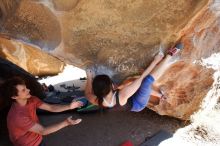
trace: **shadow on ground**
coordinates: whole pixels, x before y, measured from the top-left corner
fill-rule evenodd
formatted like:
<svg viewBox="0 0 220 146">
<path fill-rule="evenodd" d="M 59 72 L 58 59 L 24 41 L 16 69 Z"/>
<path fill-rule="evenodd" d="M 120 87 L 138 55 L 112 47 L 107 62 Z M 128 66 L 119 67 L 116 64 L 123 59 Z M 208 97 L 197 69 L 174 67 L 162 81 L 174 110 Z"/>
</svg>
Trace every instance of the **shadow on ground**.
<svg viewBox="0 0 220 146">
<path fill-rule="evenodd" d="M 142 143 L 145 139 L 145 138 L 150 136 L 162 129 L 172 133 L 178 128 L 183 126 L 183 122 L 176 119 L 165 116 L 161 116 L 150 110 L 147 109 L 138 113 L 134 113 L 127 111 L 119 111 L 121 112 L 113 111 L 108 111 L 101 113 L 100 112 L 83 114 L 76 113 L 76 111 L 71 111 L 57 114 L 41 113 L 38 114 L 41 122 L 44 126 L 46 126 L 63 120 L 70 115 L 74 118 L 81 118 L 84 120 L 79 125 L 67 127 L 57 132 L 44 137 L 45 142 L 47 146 L 110 146 L 116 146 L 128 139 L 132 141 L 134 145 L 138 145 Z M 0 146 L 11 146 L 8 136 L 7 129 L 5 122 L 5 117 L 1 117 L 1 121 Z"/>
</svg>

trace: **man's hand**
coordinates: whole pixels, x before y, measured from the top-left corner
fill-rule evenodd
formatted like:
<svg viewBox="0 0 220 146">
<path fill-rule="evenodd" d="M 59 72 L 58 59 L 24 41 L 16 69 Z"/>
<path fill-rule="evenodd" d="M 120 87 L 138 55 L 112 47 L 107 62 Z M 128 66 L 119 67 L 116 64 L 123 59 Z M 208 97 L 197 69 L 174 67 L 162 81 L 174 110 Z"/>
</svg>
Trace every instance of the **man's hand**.
<svg viewBox="0 0 220 146">
<path fill-rule="evenodd" d="M 74 125 L 79 124 L 82 120 L 83 119 L 78 119 L 74 120 L 73 121 L 72 116 L 68 117 L 65 121 L 68 125 Z"/>
<path fill-rule="evenodd" d="M 72 109 L 78 108 L 83 106 L 83 102 L 79 101 L 74 101 L 69 105 L 71 110 Z"/>
</svg>

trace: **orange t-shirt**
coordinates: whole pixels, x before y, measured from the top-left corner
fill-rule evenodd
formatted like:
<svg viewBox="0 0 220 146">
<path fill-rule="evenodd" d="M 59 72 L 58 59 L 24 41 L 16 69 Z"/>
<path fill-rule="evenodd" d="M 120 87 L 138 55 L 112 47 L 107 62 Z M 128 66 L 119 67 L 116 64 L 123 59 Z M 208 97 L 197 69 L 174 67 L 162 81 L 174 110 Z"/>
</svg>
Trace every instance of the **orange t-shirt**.
<svg viewBox="0 0 220 146">
<path fill-rule="evenodd" d="M 43 102 L 39 99 L 36 97 L 31 97 L 25 106 L 21 106 L 18 104 L 17 103 L 13 103 L 9 111 L 7 118 L 7 125 L 9 132 L 9 136 L 12 142 L 15 146 L 37 146 L 41 143 L 42 139 L 42 136 L 39 134 L 32 132 L 28 131 L 35 123 L 39 123 L 39 120 L 36 114 L 36 110 Z"/>
</svg>

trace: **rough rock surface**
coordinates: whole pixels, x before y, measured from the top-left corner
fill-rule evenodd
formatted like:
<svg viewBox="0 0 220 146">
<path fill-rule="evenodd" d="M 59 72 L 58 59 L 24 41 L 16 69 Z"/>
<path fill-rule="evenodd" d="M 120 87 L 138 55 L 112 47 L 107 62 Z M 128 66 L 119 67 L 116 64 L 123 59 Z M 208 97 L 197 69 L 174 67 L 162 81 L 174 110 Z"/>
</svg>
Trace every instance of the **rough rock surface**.
<svg viewBox="0 0 220 146">
<path fill-rule="evenodd" d="M 159 85 L 161 90 L 165 93 L 165 96 L 167 96 L 167 100 L 161 100 L 159 104 L 150 108 L 156 111 L 162 115 L 168 115 L 180 118 L 181 119 L 189 119 L 193 112 L 197 111 L 199 109 L 204 97 L 210 89 L 211 86 L 213 82 L 212 75 L 213 71 L 205 68 L 201 66 L 193 64 L 188 64 L 182 61 L 172 65 L 161 78 L 158 82 Z"/>
<path fill-rule="evenodd" d="M 71 10 L 75 7 L 76 7 L 78 3 L 80 0 L 53 0 L 54 8 L 59 11 L 67 11 Z"/>
<path fill-rule="evenodd" d="M 220 40 L 219 35 L 220 31 L 219 22 L 220 22 L 219 15 L 219 8 L 220 2 L 210 0 L 208 4 L 190 21 L 180 33 L 182 37 L 181 41 L 185 44 L 184 50 L 181 55 L 181 62 L 178 62 L 170 68 L 160 81 L 164 85 L 162 85 L 168 95 L 169 99 L 165 103 L 161 102 L 159 106 L 152 108 L 162 114 L 174 114 L 178 117 L 181 117 L 183 119 L 187 119 L 193 112 L 198 110 L 201 106 L 203 100 L 209 90 L 212 89 L 211 86 L 213 82 L 213 75 L 214 71 L 212 69 L 208 69 L 207 66 L 212 66 L 218 59 L 212 59 L 207 63 L 206 67 L 202 67 L 199 62 L 208 57 L 215 54 L 220 52 Z"/>
<path fill-rule="evenodd" d="M 1 0 L 0 7 L 0 22 L 1 24 L 4 20 L 5 21 L 6 18 L 11 17 L 11 15 L 14 15 L 12 14 L 16 12 L 15 11 L 17 8 L 18 4 L 18 0 Z M 2 29 L 1 27 L 0 29 Z"/>
<path fill-rule="evenodd" d="M 43 76 L 44 75 L 54 75 L 63 70 L 65 63 L 56 58 L 46 53 L 41 51 L 39 48 L 20 42 L 12 39 L 10 40 L 6 38 L 0 37 L 0 57 L 8 60 L 12 62 L 25 70 L 33 75 Z"/>
<path fill-rule="evenodd" d="M 61 31 L 60 27 L 59 22 L 55 16 L 48 8 L 41 4 L 33 1 L 27 0 L 20 0 L 18 5 L 17 3 L 15 8 L 14 13 L 8 10 L 3 11 L 3 16 L 8 17 L 1 21 L 2 25 L 0 29 L 2 33 L 6 34 L 11 37 L 35 44 L 41 47 L 41 48 L 50 49 L 55 47 L 60 43 L 61 39 Z M 10 1 L 9 2 L 5 2 L 5 6 L 9 5 Z M 15 2 L 11 2 L 11 3 L 16 4 Z M 4 8 L 2 5 L 0 8 Z M 8 13 L 13 13 L 9 15 Z"/>
<path fill-rule="evenodd" d="M 145 67 L 149 64 L 153 56 L 158 52 L 160 45 L 163 47 L 168 47 L 174 45 L 177 40 L 181 37 L 179 33 L 180 31 L 207 2 L 207 0 L 197 1 L 187 1 L 181 0 L 169 1 L 171 0 L 159 1 L 153 0 L 145 1 L 140 0 L 134 1 L 130 0 L 115 1 L 104 1 L 94 0 L 92 1 L 80 0 L 73 9 L 65 13 L 59 14 L 63 35 L 63 43 L 61 47 L 56 49 L 57 55 L 64 58 L 74 64 L 81 67 L 89 66 L 91 64 L 107 66 L 109 70 L 115 73 L 116 75 L 121 74 L 124 76 L 134 74 L 138 72 L 138 69 Z M 68 53 L 72 57 L 67 57 Z"/>
</svg>

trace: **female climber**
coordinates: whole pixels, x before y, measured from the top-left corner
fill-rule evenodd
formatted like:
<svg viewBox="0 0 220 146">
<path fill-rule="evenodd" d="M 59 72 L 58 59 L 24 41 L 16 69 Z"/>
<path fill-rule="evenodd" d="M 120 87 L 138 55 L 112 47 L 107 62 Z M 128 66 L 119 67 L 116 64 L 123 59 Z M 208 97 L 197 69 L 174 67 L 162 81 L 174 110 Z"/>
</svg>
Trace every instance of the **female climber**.
<svg viewBox="0 0 220 146">
<path fill-rule="evenodd" d="M 98 105 L 103 108 L 121 107 L 125 107 L 130 109 L 131 111 L 138 112 L 144 109 L 147 105 L 152 95 L 154 97 L 158 97 L 157 100 L 163 99 L 164 95 L 159 91 L 152 88 L 154 82 L 165 72 L 166 68 L 170 65 L 170 61 L 173 55 L 176 55 L 184 46 L 180 43 L 169 49 L 168 49 L 166 57 L 162 53 L 158 53 L 154 58 L 154 59 L 149 66 L 141 75 L 141 76 L 136 79 L 129 84 L 118 87 L 122 87 L 115 89 L 112 81 L 109 76 L 105 75 L 98 75 L 93 78 L 93 74 L 91 70 L 86 70 L 87 77 L 87 81 L 86 85 L 85 94 L 89 101 L 94 104 Z"/>
</svg>

